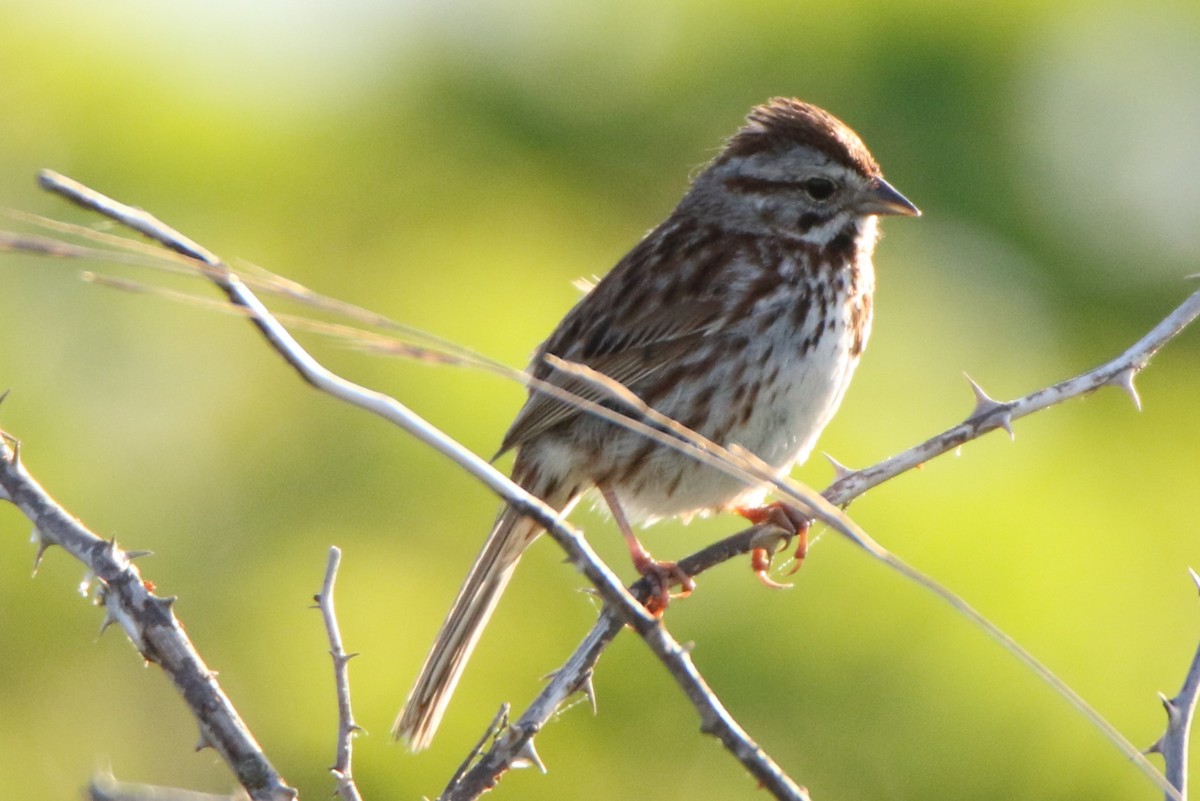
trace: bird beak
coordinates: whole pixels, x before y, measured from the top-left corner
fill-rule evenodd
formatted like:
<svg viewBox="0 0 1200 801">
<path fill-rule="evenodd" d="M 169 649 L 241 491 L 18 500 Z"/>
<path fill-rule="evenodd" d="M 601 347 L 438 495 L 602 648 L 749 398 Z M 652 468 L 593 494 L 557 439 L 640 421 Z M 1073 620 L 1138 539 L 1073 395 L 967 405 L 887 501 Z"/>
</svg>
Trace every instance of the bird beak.
<svg viewBox="0 0 1200 801">
<path fill-rule="evenodd" d="M 917 216 L 921 215 L 920 210 L 880 176 L 873 181 L 870 189 L 865 193 L 856 206 L 856 211 L 863 214 Z"/>
</svg>

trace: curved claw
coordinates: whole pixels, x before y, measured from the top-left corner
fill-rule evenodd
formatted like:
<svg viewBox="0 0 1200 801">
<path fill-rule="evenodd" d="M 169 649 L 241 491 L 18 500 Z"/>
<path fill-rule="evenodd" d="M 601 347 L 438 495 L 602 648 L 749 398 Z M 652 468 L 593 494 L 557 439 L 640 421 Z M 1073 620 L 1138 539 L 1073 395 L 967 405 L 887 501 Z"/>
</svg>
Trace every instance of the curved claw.
<svg viewBox="0 0 1200 801">
<path fill-rule="evenodd" d="M 794 556 L 794 563 L 787 575 L 794 575 L 802 566 L 808 551 L 809 543 L 808 534 L 809 526 L 805 525 L 803 528 L 797 531 L 796 536 L 798 541 L 796 550 Z"/>
<path fill-rule="evenodd" d="M 779 583 L 770 578 L 767 573 L 772 561 L 772 555 L 766 548 L 754 548 L 751 552 L 751 567 L 756 576 L 766 588 L 778 590 L 793 588 L 791 583 Z"/>
</svg>

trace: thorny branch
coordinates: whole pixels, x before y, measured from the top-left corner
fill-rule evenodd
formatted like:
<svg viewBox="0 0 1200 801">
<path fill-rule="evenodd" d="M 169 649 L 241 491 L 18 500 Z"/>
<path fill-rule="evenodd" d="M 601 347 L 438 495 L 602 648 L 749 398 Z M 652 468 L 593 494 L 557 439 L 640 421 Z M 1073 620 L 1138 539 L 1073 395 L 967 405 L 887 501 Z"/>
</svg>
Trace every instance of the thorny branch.
<svg viewBox="0 0 1200 801">
<path fill-rule="evenodd" d="M 254 801 L 291 801 L 297 793 L 283 782 L 193 646 L 173 612 L 174 598 L 156 596 L 127 552 L 89 531 L 56 502 L 24 468 L 16 441 L 0 431 L 0 484 L 4 494 L 33 524 L 37 553 L 35 567 L 48 547 L 58 545 L 84 564 L 97 579 L 105 614 L 102 630 L 117 622 L 147 662 L 158 664 L 168 675 L 200 724 L 199 747 L 210 746 L 220 754 Z"/>
<path fill-rule="evenodd" d="M 341 550 L 335 546 L 330 548 L 326 572 L 321 591 L 315 598 L 323 619 L 330 646 L 330 653 L 333 661 L 338 714 L 338 734 L 335 763 L 330 770 L 336 781 L 336 792 L 343 801 L 362 801 L 352 775 L 352 740 L 362 729 L 355 723 L 352 711 L 348 669 L 348 663 L 357 654 L 347 654 L 344 649 L 334 603 L 334 588 L 341 557 Z"/>
<path fill-rule="evenodd" d="M 1142 407 L 1133 380 L 1149 363 L 1154 354 L 1200 316 L 1200 292 L 1198 290 L 1122 354 L 1092 370 L 1008 402 L 999 402 L 990 398 L 974 381 L 970 382 L 976 398 L 975 408 L 966 420 L 918 445 L 868 468 L 845 472 L 823 493 L 832 503 L 843 505 L 873 487 L 979 436 L 997 428 L 1011 432 L 1012 421 L 1107 386 L 1117 387 L 1127 393 L 1138 410 Z"/>
<path fill-rule="evenodd" d="M 1148 752 L 1161 754 L 1164 760 L 1166 777 L 1181 798 L 1187 799 L 1187 774 L 1189 734 L 1197 703 L 1200 698 L 1200 647 L 1197 647 L 1181 689 L 1174 698 L 1168 698 L 1160 692 L 1160 698 L 1167 716 L 1167 729 L 1156 743 L 1149 748 Z M 1192 569 L 1190 574 L 1194 584 L 1200 589 L 1200 576 Z M 1167 800 L 1171 801 L 1171 795 L 1167 794 Z"/>
</svg>

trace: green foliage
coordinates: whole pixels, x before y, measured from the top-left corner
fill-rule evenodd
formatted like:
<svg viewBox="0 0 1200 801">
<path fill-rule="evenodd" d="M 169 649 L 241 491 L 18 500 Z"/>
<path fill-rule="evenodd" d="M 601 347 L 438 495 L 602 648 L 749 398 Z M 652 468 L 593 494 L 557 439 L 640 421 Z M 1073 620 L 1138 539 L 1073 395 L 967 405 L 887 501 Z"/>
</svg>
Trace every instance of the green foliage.
<svg viewBox="0 0 1200 801">
<path fill-rule="evenodd" d="M 1194 287 L 1181 277 L 1200 271 L 1198 7 L 1027 3 L 561 2 L 325 7 L 297 4 L 278 18 L 225 3 L 0 5 L 0 205 L 85 220 L 32 188 L 35 170 L 49 166 L 153 212 L 227 258 L 239 257 L 519 365 L 576 298 L 570 279 L 603 272 L 672 206 L 688 178 L 755 103 L 780 93 L 817 101 L 855 126 L 924 219 L 886 221 L 874 339 L 849 398 L 820 446 L 852 466 L 875 462 L 959 420 L 971 406 L 962 370 L 1004 399 L 1092 367 L 1126 347 Z M 367 798 L 434 796 L 502 700 L 521 706 L 581 637 L 594 611 L 551 543 L 539 544 L 523 563 L 431 752 L 413 759 L 387 741 L 386 730 L 496 509 L 489 493 L 402 435 L 312 394 L 238 320 L 77 282 L 72 265 L 3 256 L 0 279 L 0 425 L 23 439 L 29 468 L 98 533 L 157 553 L 142 568 L 158 584 L 280 770 L 310 798 L 329 792 L 335 706 L 319 616 L 308 609 L 331 542 L 344 549 L 339 605 L 361 725 L 355 770 Z M 872 492 L 849 510 L 875 538 L 954 588 L 1028 646 L 1140 745 L 1154 741 L 1163 721 L 1153 692 L 1175 690 L 1200 629 L 1186 565 L 1200 565 L 1195 506 L 1200 478 L 1196 331 L 1164 351 L 1140 380 L 1144 413 L 1112 390 L 1017 423 L 1017 443 L 995 434 Z M 959 617 L 826 534 L 788 593 L 767 593 L 736 565 L 711 575 L 668 619 L 736 716 L 815 797 L 1154 798 L 1155 790 L 1074 713 Z M 108 763 L 120 778 L 222 792 L 232 781 L 210 752 L 191 755 L 195 730 L 165 681 L 112 632 L 95 641 L 100 615 L 72 594 L 81 570 L 54 550 L 33 582 L 24 520 L 3 507 L 0 529 L 0 797 L 72 797 L 91 771 Z M 537 745 L 551 772 L 506 777 L 496 798 L 640 797 L 749 797 L 757 791 L 715 744 L 697 735 L 694 715 L 638 643 L 623 637 L 599 666 L 599 718 L 577 706 L 544 732 Z M 347 354 L 316 343 L 318 352 L 355 379 L 391 392 L 479 452 L 491 453 L 522 397 L 518 387 L 490 376 Z M 734 520 L 656 526 L 646 540 L 658 556 L 681 554 L 738 526 Z M 582 512 L 591 540 L 626 569 L 612 525 Z M 831 476 L 819 458 L 799 472 L 818 487 Z"/>
</svg>

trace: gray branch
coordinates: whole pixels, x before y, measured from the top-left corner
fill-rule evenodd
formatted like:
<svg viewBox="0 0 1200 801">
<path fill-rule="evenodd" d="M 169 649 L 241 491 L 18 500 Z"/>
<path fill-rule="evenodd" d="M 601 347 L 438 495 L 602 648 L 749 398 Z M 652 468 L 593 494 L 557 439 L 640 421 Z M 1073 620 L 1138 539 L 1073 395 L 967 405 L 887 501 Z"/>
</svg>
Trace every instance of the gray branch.
<svg viewBox="0 0 1200 801">
<path fill-rule="evenodd" d="M 24 468 L 16 441 L 0 431 L 0 485 L 8 499 L 34 524 L 38 561 L 49 546 L 60 546 L 85 565 L 98 581 L 105 614 L 102 629 L 118 623 L 145 660 L 163 668 L 199 723 L 200 731 L 199 747 L 214 747 L 254 801 L 292 801 L 297 793 L 283 782 L 198 653 L 172 611 L 174 598 L 156 596 L 131 560 L 131 554 L 94 534 L 59 505 Z"/>
<path fill-rule="evenodd" d="M 1193 658 L 1180 691 L 1171 699 L 1160 693 L 1160 698 L 1167 716 L 1167 728 L 1162 736 L 1147 752 L 1162 754 L 1164 760 L 1166 777 L 1183 801 L 1187 799 L 1187 778 L 1188 750 L 1190 729 L 1200 692 L 1200 646 Z M 1194 585 L 1200 588 L 1200 576 L 1193 570 L 1189 570 Z M 1167 794 L 1167 801 L 1172 801 L 1172 796 Z"/>
<path fill-rule="evenodd" d="M 324 621 L 333 662 L 338 712 L 338 733 L 335 762 L 330 770 L 336 781 L 336 792 L 343 801 L 362 801 L 352 775 L 352 740 L 362 729 L 354 722 L 349 684 L 348 663 L 357 654 L 347 654 L 344 649 L 334 603 L 334 589 L 341 556 L 341 550 L 335 546 L 330 548 L 326 572 L 321 592 L 315 597 Z"/>
<path fill-rule="evenodd" d="M 1196 291 L 1143 337 L 1117 357 L 1087 372 L 1007 402 L 992 400 L 975 382 L 970 382 L 976 398 L 975 408 L 967 419 L 918 445 L 868 468 L 846 472 L 823 493 L 834 504 L 843 505 L 864 492 L 990 431 L 1000 429 L 1011 432 L 1013 421 L 1073 398 L 1080 397 L 1106 386 L 1119 388 L 1128 394 L 1137 409 L 1142 407 L 1133 380 L 1148 364 L 1153 355 L 1200 316 L 1200 291 Z"/>
</svg>

